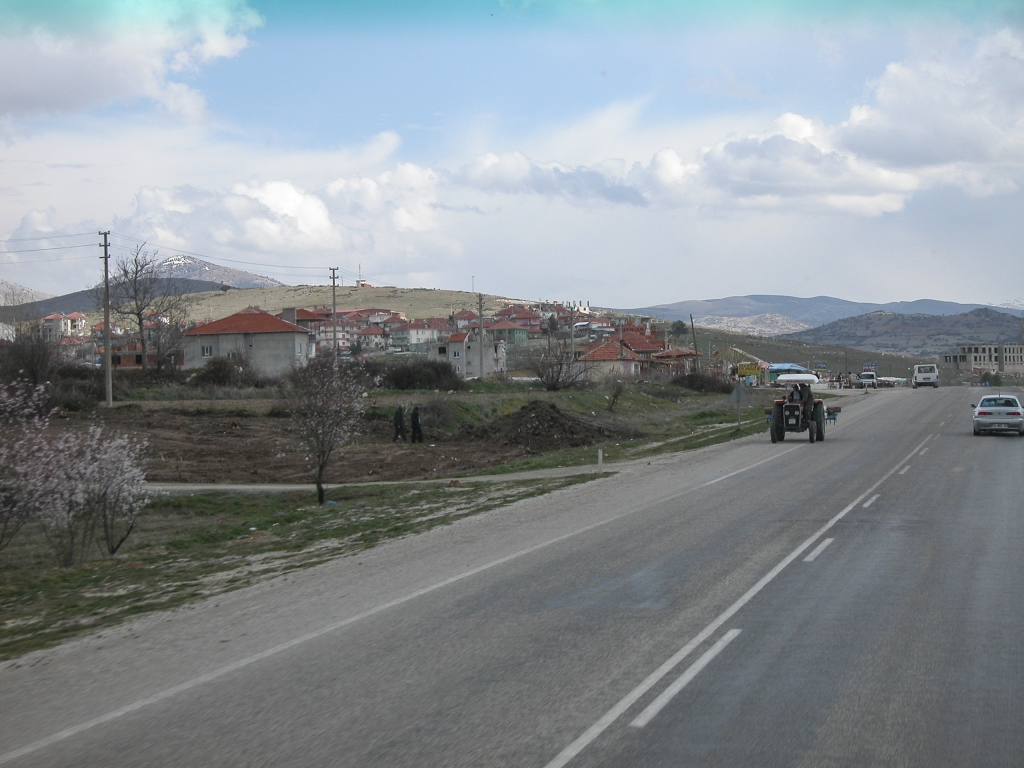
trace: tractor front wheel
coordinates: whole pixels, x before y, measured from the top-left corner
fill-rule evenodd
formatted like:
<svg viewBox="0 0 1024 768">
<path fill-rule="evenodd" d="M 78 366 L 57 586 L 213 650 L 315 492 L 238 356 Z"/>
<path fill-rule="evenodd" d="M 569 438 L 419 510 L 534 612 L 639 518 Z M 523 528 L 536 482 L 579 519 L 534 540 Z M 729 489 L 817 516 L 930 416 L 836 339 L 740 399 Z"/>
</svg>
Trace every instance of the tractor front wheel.
<svg viewBox="0 0 1024 768">
<path fill-rule="evenodd" d="M 825 421 L 824 406 L 821 404 L 816 404 L 814 411 L 814 423 L 816 426 L 816 441 L 824 441 L 825 437 Z"/>
<path fill-rule="evenodd" d="M 808 427 L 809 441 L 811 444 L 815 443 L 817 431 L 815 421 L 811 420 Z"/>
</svg>

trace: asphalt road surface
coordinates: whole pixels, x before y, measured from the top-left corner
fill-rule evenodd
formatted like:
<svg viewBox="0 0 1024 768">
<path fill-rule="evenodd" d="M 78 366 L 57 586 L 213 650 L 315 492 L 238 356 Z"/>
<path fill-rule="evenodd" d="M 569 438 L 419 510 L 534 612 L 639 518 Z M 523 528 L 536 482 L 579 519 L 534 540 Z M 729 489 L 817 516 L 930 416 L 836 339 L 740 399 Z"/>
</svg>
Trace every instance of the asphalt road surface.
<svg viewBox="0 0 1024 768">
<path fill-rule="evenodd" d="M 870 393 L 850 402 L 822 444 L 793 438 L 772 446 L 766 434 L 625 469 L 618 475 L 479 516 L 312 569 L 26 658 L 0 669 L 0 764 L 15 766 L 868 766 L 1003 766 L 1024 764 L 1024 437 L 973 437 L 970 406 L 979 390 L 950 388 Z"/>
</svg>

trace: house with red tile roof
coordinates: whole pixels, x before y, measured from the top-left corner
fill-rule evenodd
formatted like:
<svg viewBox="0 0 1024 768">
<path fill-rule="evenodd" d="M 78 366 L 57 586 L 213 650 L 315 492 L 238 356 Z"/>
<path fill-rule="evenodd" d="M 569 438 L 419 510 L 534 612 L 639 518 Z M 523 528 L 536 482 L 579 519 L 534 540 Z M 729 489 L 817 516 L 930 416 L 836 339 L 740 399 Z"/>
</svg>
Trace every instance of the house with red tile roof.
<svg viewBox="0 0 1024 768">
<path fill-rule="evenodd" d="M 376 351 L 384 351 L 390 348 L 391 344 L 391 337 L 389 333 L 379 326 L 371 326 L 358 330 L 355 335 L 355 341 L 358 341 L 363 352 Z"/>
<path fill-rule="evenodd" d="M 696 370 L 696 361 L 700 355 L 691 347 L 681 348 L 675 347 L 655 353 L 651 356 L 652 366 L 674 376 L 692 372 Z"/>
<path fill-rule="evenodd" d="M 585 354 L 579 358 L 580 363 L 587 367 L 587 377 L 592 380 L 611 377 L 636 375 L 640 373 L 643 359 L 627 346 L 616 339 L 610 339 L 604 342 L 596 344 Z"/>
<path fill-rule="evenodd" d="M 315 354 L 315 335 L 307 329 L 279 318 L 263 310 L 249 308 L 224 318 L 196 326 L 185 332 L 183 340 L 184 356 L 183 369 L 199 368 L 211 359 L 220 357 L 246 361 L 257 370 L 272 376 L 285 374 L 296 366 L 304 366 Z"/>
<path fill-rule="evenodd" d="M 526 343 L 530 333 L 526 327 L 517 323 L 506 320 L 502 320 L 498 322 L 490 322 L 485 320 L 485 331 L 496 339 L 501 339 L 506 341 L 509 345 Z"/>
</svg>

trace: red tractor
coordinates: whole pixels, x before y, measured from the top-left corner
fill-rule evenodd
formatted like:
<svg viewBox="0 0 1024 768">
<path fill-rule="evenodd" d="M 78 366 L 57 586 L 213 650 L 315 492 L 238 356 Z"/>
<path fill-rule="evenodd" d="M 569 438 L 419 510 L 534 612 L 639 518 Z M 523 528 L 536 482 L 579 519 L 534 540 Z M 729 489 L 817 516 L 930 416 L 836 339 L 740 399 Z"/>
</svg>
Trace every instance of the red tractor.
<svg viewBox="0 0 1024 768">
<path fill-rule="evenodd" d="M 825 437 L 826 410 L 822 399 L 815 399 L 808 405 L 799 400 L 791 400 L 784 398 L 776 399 L 770 411 L 770 422 L 769 427 L 772 444 L 784 440 L 787 432 L 808 432 L 809 442 L 823 441 Z M 808 387 L 819 380 L 812 374 L 786 374 L 778 377 L 778 383 L 784 386 L 799 385 Z"/>
</svg>

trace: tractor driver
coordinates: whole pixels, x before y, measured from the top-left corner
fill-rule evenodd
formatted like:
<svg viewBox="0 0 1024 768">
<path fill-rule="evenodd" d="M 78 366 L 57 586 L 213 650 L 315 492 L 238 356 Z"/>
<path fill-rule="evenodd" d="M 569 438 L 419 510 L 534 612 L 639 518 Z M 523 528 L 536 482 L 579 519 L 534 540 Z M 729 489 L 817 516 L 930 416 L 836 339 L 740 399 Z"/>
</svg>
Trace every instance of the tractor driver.
<svg viewBox="0 0 1024 768">
<path fill-rule="evenodd" d="M 792 390 L 789 394 L 788 398 L 788 402 L 793 403 L 802 402 L 802 395 L 800 389 L 800 385 L 794 382 Z"/>
<path fill-rule="evenodd" d="M 804 418 L 808 420 L 812 418 L 814 403 L 814 398 L 809 384 L 799 384 L 800 396 L 800 402 L 803 404 Z"/>
</svg>

